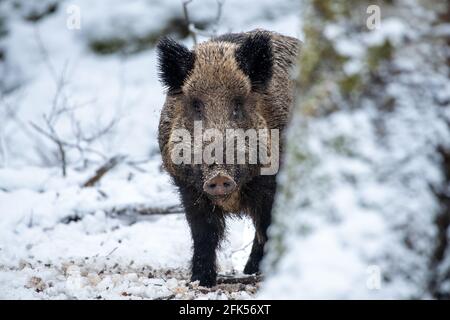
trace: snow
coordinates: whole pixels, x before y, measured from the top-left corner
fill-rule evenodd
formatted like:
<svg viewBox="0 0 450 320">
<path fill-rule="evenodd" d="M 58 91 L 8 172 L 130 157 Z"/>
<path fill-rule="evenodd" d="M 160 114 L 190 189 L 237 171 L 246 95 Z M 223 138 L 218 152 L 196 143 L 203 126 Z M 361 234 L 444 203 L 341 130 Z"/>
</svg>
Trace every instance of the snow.
<svg viewBox="0 0 450 320">
<path fill-rule="evenodd" d="M 53 181 L 38 175 L 34 185 L 36 189 L 5 183 L 1 187 L 12 187 L 6 192 L 0 191 L 0 211 L 2 215 L 0 222 L 0 298 L 73 298 L 82 299 L 99 297 L 105 298 L 155 298 L 169 295 L 181 290 L 181 294 L 188 294 L 186 287 L 191 249 L 190 233 L 184 215 L 176 214 L 165 216 L 158 215 L 138 218 L 108 216 L 105 212 L 112 206 L 137 203 L 155 206 L 178 204 L 178 198 L 166 176 L 157 177 L 148 174 L 138 181 L 125 183 L 118 171 L 113 178 L 105 179 L 99 188 L 81 188 L 76 180 Z M 220 254 L 221 273 L 229 273 L 235 270 L 242 270 L 249 248 L 242 249 L 251 239 L 248 223 L 232 219 L 229 223 L 229 236 Z M 175 277 L 148 278 L 153 269 L 158 272 L 174 270 L 181 274 Z M 28 285 L 33 277 L 39 279 L 45 289 L 37 293 L 35 286 Z M 3 176 L 22 176 L 17 171 L 2 169 Z M 79 220 L 65 221 L 75 213 L 79 216 Z"/>
<path fill-rule="evenodd" d="M 0 89 L 4 90 L 20 84 L 18 88 L 0 96 L 0 221 L 0 299 L 248 299 L 254 296 L 257 286 L 220 284 L 213 291 L 188 282 L 191 245 L 189 230 L 183 214 L 155 215 L 147 216 L 128 214 L 117 216 L 111 214 L 112 209 L 133 206 L 164 208 L 179 205 L 179 197 L 168 176 L 162 170 L 156 136 L 160 110 L 164 100 L 164 91 L 157 78 L 156 54 L 153 48 L 132 54 L 97 55 L 88 47 L 93 40 L 140 38 L 150 34 L 159 34 L 171 20 L 183 17 L 181 1 L 89 1 L 85 0 L 65 1 L 48 0 L 35 2 L 21 1 L 19 7 L 13 7 L 11 2 L 0 2 L 1 12 L 8 12 L 6 20 L 8 35 L 0 38 L 0 47 L 6 50 L 6 63 L 0 63 Z M 266 28 L 296 36 L 299 32 L 296 1 L 286 1 L 280 4 L 269 1 L 247 1 L 227 0 L 224 5 L 222 18 L 218 26 L 219 32 L 237 32 L 254 28 Z M 56 128 L 61 138 L 73 141 L 73 118 L 78 122 L 85 133 L 90 136 L 117 116 L 118 121 L 111 132 L 86 146 L 96 150 L 99 154 L 80 155 L 75 149 L 68 152 L 67 177 L 62 177 L 54 144 L 31 128 L 30 122 L 43 126 L 43 114 L 49 114 L 56 95 L 60 95 L 58 103 L 64 103 L 75 109 L 57 122 Z M 219 272 L 223 275 L 240 275 L 249 253 L 254 230 L 248 219 L 229 219 L 226 239 L 219 252 Z M 127 155 L 126 161 L 107 173 L 96 186 L 86 189 L 82 185 L 106 159 L 115 155 Z M 216 16 L 216 1 L 194 1 L 189 6 L 193 21 L 203 21 Z M 69 6 L 78 6 L 81 14 L 81 29 L 66 28 Z M 57 10 L 35 23 L 23 19 L 33 13 L 43 12 L 53 3 L 59 4 Z M 185 45 L 192 45 L 192 39 L 184 39 Z M 58 89 L 62 79 L 64 84 Z"/>
</svg>

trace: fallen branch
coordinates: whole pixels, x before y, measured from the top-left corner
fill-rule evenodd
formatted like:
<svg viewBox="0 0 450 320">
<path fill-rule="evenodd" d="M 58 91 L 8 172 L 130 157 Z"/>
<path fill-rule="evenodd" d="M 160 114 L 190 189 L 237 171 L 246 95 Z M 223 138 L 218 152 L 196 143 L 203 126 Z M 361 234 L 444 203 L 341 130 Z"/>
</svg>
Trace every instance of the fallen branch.
<svg viewBox="0 0 450 320">
<path fill-rule="evenodd" d="M 170 295 L 158 297 L 153 299 L 154 300 L 170 300 L 175 298 L 177 296 L 174 294 L 170 294 Z"/>
<path fill-rule="evenodd" d="M 91 187 L 95 185 L 98 181 L 102 179 L 103 176 L 114 168 L 126 158 L 126 156 L 124 156 L 119 155 L 111 158 L 109 160 L 96 170 L 95 174 L 84 183 L 83 183 L 82 187 Z"/>
<path fill-rule="evenodd" d="M 245 285 L 250 284 L 254 284 L 258 283 L 262 281 L 262 276 L 257 274 L 257 275 L 244 276 L 242 277 L 229 276 L 223 275 L 225 276 L 219 276 L 217 279 L 217 284 L 243 284 Z"/>
<path fill-rule="evenodd" d="M 137 205 L 133 206 L 127 206 L 120 208 L 114 207 L 109 213 L 113 216 L 119 216 L 142 215 L 146 216 L 151 215 L 179 214 L 184 213 L 183 208 L 179 205 L 170 206 L 166 207 L 151 207 L 144 205 Z M 108 215 L 108 211 L 106 211 Z"/>
<path fill-rule="evenodd" d="M 84 216 L 91 215 L 100 210 L 104 212 L 108 216 L 114 218 L 132 218 L 135 223 L 139 218 L 151 216 L 156 215 L 179 214 L 184 213 L 184 209 L 179 205 L 170 206 L 166 207 L 153 207 L 145 205 L 128 205 L 116 207 L 107 208 L 84 212 L 76 211 L 72 214 L 64 217 L 60 222 L 66 224 L 73 222 L 77 222 L 83 219 Z"/>
</svg>

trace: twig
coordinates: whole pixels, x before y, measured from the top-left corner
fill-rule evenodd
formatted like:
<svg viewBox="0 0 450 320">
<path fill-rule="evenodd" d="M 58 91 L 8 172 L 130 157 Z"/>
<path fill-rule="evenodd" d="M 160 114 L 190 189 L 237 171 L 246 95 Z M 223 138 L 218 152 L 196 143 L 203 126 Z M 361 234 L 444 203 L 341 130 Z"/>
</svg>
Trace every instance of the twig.
<svg viewBox="0 0 450 320">
<path fill-rule="evenodd" d="M 33 122 L 31 120 L 30 124 L 32 127 L 44 136 L 51 140 L 55 142 L 54 140 L 57 139 L 60 141 L 63 146 L 78 149 L 82 148 L 79 144 L 61 140 L 53 135 L 52 132 L 48 132 Z M 107 158 L 104 154 L 94 149 L 87 147 L 84 148 L 84 152 L 85 151 L 95 154 L 105 159 Z M 51 131 L 55 130 L 53 129 L 54 130 L 49 130 Z"/>
<path fill-rule="evenodd" d="M 187 23 L 188 29 L 192 37 L 195 46 L 197 43 L 197 38 L 195 29 L 195 25 L 191 22 L 189 17 L 188 6 L 193 0 L 183 0 L 182 2 L 184 15 L 186 23 Z"/>
<path fill-rule="evenodd" d="M 32 122 L 30 122 L 30 124 L 36 131 L 49 139 L 54 142 L 57 146 L 60 156 L 62 175 L 64 177 L 66 177 L 66 169 L 67 165 L 66 158 L 66 153 L 64 147 L 64 142 L 61 140 L 59 138 L 54 131 L 55 130 L 50 130 L 52 131 L 51 133 L 47 132 L 36 124 Z"/>
<path fill-rule="evenodd" d="M 191 34 L 195 46 L 197 43 L 197 35 L 201 35 L 207 37 L 212 37 L 217 36 L 218 28 L 223 12 L 223 6 L 226 0 L 216 0 L 217 6 L 217 11 L 215 19 L 213 21 L 213 26 L 210 32 L 203 30 L 198 29 L 195 25 L 190 19 L 189 13 L 188 6 L 193 0 L 182 0 L 184 16 L 190 34 Z"/>
<path fill-rule="evenodd" d="M 119 247 L 116 247 L 105 256 L 107 257 L 111 255 L 111 254 L 115 252 L 118 248 Z"/>
<path fill-rule="evenodd" d="M 119 155 L 111 158 L 109 160 L 96 170 L 95 174 L 84 183 L 83 183 L 82 187 L 91 187 L 95 185 L 105 174 L 114 168 L 126 158 L 126 156 Z"/>
<path fill-rule="evenodd" d="M 58 78 L 56 70 L 50 58 L 47 50 L 43 42 L 38 28 L 36 24 L 34 26 L 34 31 L 35 37 L 38 47 L 39 50 L 45 64 L 46 64 L 50 74 L 56 83 L 58 82 Z"/>
<path fill-rule="evenodd" d="M 217 12 L 214 25 L 213 28 L 213 33 L 215 37 L 217 34 L 219 23 L 221 19 L 223 11 L 223 6 L 225 2 L 225 0 L 216 0 L 217 4 Z"/>
<path fill-rule="evenodd" d="M 253 244 L 253 240 L 252 240 L 242 247 L 232 251 L 231 254 L 234 254 L 240 251 L 242 251 L 246 250 L 249 246 Z"/>
<path fill-rule="evenodd" d="M 40 137 L 35 134 L 33 130 L 30 130 L 29 126 L 18 116 L 19 109 L 18 107 L 22 105 L 16 100 L 13 107 L 11 102 L 7 102 L 3 95 L 0 95 L 0 109 L 5 112 L 2 118 L 15 122 L 18 127 L 28 138 L 34 142 L 34 148 L 41 158 L 44 163 L 50 165 L 51 161 L 47 153 L 49 153 L 41 149 L 42 141 Z M 4 129 L 6 127 L 2 124 Z"/>
</svg>

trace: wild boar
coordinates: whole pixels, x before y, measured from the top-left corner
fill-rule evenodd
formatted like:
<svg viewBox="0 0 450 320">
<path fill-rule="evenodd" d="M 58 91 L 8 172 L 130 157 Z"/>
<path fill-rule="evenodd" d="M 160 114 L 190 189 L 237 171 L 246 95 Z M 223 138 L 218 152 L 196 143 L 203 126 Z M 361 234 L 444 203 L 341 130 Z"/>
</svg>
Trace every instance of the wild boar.
<svg viewBox="0 0 450 320">
<path fill-rule="evenodd" d="M 225 218 L 227 214 L 247 215 L 253 220 L 256 232 L 250 256 L 243 273 L 251 274 L 259 272 L 259 265 L 263 256 L 276 188 L 276 174 L 278 170 L 278 153 L 282 150 L 282 135 L 288 121 L 293 101 L 294 84 L 290 74 L 299 50 L 299 41 L 294 38 L 263 30 L 255 30 L 248 32 L 222 35 L 197 45 L 191 50 L 169 38 L 160 39 L 157 47 L 160 79 L 167 90 L 166 100 L 161 113 L 158 138 L 164 166 L 178 188 L 190 228 L 193 242 L 192 281 L 199 280 L 200 285 L 210 287 L 216 285 L 216 251 L 225 232 Z M 207 142 L 214 140 L 203 135 L 208 131 L 214 136 L 215 148 L 208 160 L 206 156 Z M 237 162 L 238 152 L 245 157 L 245 161 Z M 257 159 L 251 162 L 249 157 L 256 150 Z M 264 152 L 270 159 L 270 163 L 261 160 Z M 231 129 L 235 135 L 231 139 L 227 136 Z M 236 132 L 244 134 L 238 146 L 239 136 Z M 178 161 L 174 154 L 186 161 Z M 220 139 L 220 134 L 226 136 L 226 140 Z M 281 139 L 269 139 L 280 135 Z M 262 172 L 271 168 L 273 172 Z M 224 162 L 224 152 L 228 157 Z"/>
</svg>

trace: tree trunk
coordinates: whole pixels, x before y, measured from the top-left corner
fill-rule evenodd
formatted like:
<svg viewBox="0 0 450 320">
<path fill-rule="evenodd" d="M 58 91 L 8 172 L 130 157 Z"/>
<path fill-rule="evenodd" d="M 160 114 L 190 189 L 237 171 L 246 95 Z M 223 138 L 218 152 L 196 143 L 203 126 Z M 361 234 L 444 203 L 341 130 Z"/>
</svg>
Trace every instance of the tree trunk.
<svg viewBox="0 0 450 320">
<path fill-rule="evenodd" d="M 274 211 L 274 220 L 264 265 L 267 276 L 262 292 L 264 298 L 448 298 L 450 293 L 450 248 L 449 244 L 450 196 L 449 152 L 450 148 L 450 94 L 448 36 L 448 5 L 440 1 L 317 1 L 311 0 L 303 5 L 304 46 L 300 55 L 297 83 L 298 94 L 287 136 L 285 163 L 279 178 L 279 190 Z M 372 29 L 375 13 L 378 7 L 381 15 L 379 28 Z"/>
</svg>

